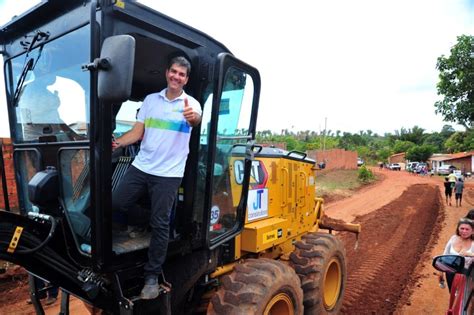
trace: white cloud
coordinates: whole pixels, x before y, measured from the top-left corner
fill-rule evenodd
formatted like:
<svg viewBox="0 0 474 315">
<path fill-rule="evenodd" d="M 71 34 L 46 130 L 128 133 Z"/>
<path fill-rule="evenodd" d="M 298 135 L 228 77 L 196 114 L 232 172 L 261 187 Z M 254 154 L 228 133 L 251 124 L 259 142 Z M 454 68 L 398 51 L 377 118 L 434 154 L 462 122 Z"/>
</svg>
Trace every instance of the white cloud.
<svg viewBox="0 0 474 315">
<path fill-rule="evenodd" d="M 370 129 L 381 134 L 405 127 L 410 128 L 417 125 L 430 131 L 439 131 L 444 123 L 442 117 L 434 114 L 434 102 L 439 98 L 436 94 L 437 72 L 435 68 L 437 56 L 448 54 L 458 35 L 474 33 L 473 10 L 466 1 L 453 0 L 391 1 L 351 1 L 273 2 L 271 10 L 265 2 L 242 1 L 234 8 L 223 9 L 218 1 L 201 2 L 185 1 L 178 6 L 172 3 L 156 3 L 150 0 L 141 2 L 158 7 L 163 12 L 204 31 L 221 41 L 239 58 L 257 67 L 263 76 L 258 128 L 278 131 L 285 127 L 295 126 L 295 130 L 319 130 L 319 126 L 324 124 L 324 118 L 328 117 L 328 129 L 354 132 Z"/>
<path fill-rule="evenodd" d="M 474 7 L 466 0 L 413 0 L 386 1 L 370 0 L 352 1 L 348 0 L 332 1 L 274 1 L 270 4 L 264 1 L 242 0 L 232 5 L 215 0 L 197 1 L 183 0 L 178 4 L 172 1 L 140 0 L 145 4 L 203 31 L 223 43 L 239 58 L 258 68 L 262 78 L 262 87 L 258 129 L 271 129 L 276 131 L 293 126 L 295 130 L 319 130 L 327 116 L 329 129 L 353 132 L 369 129 L 380 134 L 404 127 L 409 128 L 417 125 L 429 131 L 439 131 L 443 125 L 442 117 L 434 114 L 434 102 L 439 98 L 436 94 L 437 72 L 435 68 L 437 58 L 442 54 L 449 54 L 449 50 L 456 42 L 456 37 L 462 34 L 474 34 Z M 21 1 L 11 0 L 15 5 Z"/>
<path fill-rule="evenodd" d="M 40 0 L 24 0 L 20 1 L 16 0 L 0 0 L 0 25 L 3 25 L 9 22 L 14 16 L 18 16 L 25 12 L 37 4 L 41 2 Z"/>
</svg>

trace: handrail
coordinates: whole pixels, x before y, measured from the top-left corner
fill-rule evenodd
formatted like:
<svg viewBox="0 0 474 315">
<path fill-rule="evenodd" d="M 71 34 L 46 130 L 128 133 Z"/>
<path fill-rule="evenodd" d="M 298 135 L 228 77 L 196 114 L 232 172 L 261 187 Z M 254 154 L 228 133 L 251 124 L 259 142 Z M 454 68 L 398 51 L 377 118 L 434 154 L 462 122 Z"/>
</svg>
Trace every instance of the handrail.
<svg viewBox="0 0 474 315">
<path fill-rule="evenodd" d="M 10 208 L 8 194 L 8 187 L 6 182 L 5 165 L 4 159 L 3 156 L 3 139 L 1 139 L 0 144 L 0 167 L 1 173 L 2 189 L 4 200 L 5 210 L 10 212 Z"/>
<path fill-rule="evenodd" d="M 252 139 L 252 135 L 247 135 L 243 136 L 217 136 L 217 140 L 250 140 Z"/>
<path fill-rule="evenodd" d="M 281 207 L 283 208 L 287 206 L 288 196 L 288 188 L 287 183 L 289 180 L 289 172 L 287 168 L 286 167 L 282 167 L 281 170 L 282 170 L 282 174 L 286 174 L 286 181 L 284 175 L 282 175 L 281 193 L 282 199 Z"/>
<path fill-rule="evenodd" d="M 307 157 L 307 153 L 295 150 L 293 150 L 289 152 L 288 151 L 287 156 L 292 156 L 290 155 L 295 154 L 300 155 L 302 160 L 303 160 Z"/>
<path fill-rule="evenodd" d="M 306 173 L 302 171 L 300 171 L 299 174 L 299 182 L 301 183 L 302 189 L 301 187 L 302 193 L 301 191 L 302 195 L 300 196 L 302 203 L 300 206 L 302 207 L 306 206 L 306 202 L 307 184 L 307 180 Z"/>
</svg>

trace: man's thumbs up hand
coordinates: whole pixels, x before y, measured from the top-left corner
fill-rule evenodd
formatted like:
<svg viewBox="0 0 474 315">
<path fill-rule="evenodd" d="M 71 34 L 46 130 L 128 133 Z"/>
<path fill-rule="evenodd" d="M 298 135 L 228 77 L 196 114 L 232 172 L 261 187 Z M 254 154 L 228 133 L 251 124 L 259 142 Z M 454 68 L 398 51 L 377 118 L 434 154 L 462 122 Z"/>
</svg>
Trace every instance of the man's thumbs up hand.
<svg viewBox="0 0 474 315">
<path fill-rule="evenodd" d="M 184 106 L 183 115 L 187 122 L 191 125 L 193 125 L 195 118 L 195 117 L 193 109 L 189 106 L 189 102 L 187 98 L 185 98 L 184 101 Z"/>
</svg>

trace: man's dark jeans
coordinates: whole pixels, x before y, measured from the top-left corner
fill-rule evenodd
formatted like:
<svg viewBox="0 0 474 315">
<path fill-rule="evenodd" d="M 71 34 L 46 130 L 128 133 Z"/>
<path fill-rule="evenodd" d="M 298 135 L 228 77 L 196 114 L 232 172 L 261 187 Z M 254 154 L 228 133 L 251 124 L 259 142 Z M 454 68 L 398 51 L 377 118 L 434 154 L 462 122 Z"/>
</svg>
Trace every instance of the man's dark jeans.
<svg viewBox="0 0 474 315">
<path fill-rule="evenodd" d="M 129 168 L 116 189 L 113 194 L 113 205 L 114 211 L 128 212 L 139 211 L 137 207 L 137 203 L 139 199 L 148 193 L 151 200 L 151 214 L 149 218 L 143 218 L 149 221 L 152 231 L 148 253 L 148 261 L 144 268 L 146 278 L 157 277 L 161 272 L 162 265 L 165 261 L 168 244 L 169 234 L 169 227 L 170 213 L 178 191 L 182 178 L 154 176 L 143 172 L 132 165 Z M 142 210 L 140 214 L 144 215 Z"/>
</svg>

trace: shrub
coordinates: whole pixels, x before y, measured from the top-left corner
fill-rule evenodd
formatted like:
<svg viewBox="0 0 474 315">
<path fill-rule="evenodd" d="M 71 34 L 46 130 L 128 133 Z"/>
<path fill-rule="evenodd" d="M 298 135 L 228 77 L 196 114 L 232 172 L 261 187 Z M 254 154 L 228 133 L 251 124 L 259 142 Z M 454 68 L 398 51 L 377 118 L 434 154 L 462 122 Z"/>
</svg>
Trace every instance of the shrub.
<svg viewBox="0 0 474 315">
<path fill-rule="evenodd" d="M 360 167 L 358 171 L 358 178 L 361 182 L 365 183 L 369 182 L 374 179 L 374 176 L 371 170 L 369 169 L 364 165 Z"/>
</svg>

